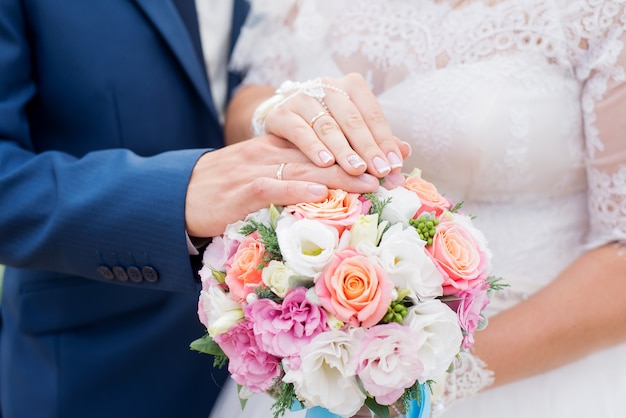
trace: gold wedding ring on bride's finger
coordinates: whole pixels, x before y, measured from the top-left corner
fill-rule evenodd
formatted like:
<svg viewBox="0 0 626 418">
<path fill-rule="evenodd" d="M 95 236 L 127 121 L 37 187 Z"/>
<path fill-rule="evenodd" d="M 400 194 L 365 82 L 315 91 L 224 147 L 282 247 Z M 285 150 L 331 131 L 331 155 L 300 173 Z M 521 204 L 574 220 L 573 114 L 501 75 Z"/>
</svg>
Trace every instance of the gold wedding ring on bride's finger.
<svg viewBox="0 0 626 418">
<path fill-rule="evenodd" d="M 323 116 L 328 115 L 331 113 L 325 110 L 324 110 L 315 115 L 308 123 L 313 129 L 315 122 Z"/>
<path fill-rule="evenodd" d="M 283 179 L 283 173 L 286 163 L 281 163 L 278 167 L 276 173 L 276 177 L 277 179 L 282 181 Z"/>
</svg>

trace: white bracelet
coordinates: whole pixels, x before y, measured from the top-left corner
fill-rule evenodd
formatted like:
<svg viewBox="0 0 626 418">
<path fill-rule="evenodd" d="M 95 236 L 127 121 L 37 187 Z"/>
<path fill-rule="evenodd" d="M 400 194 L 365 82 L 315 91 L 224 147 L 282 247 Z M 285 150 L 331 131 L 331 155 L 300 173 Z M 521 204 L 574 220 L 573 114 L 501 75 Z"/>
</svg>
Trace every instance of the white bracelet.
<svg viewBox="0 0 626 418">
<path fill-rule="evenodd" d="M 330 90 L 340 94 L 349 99 L 349 95 L 343 90 L 337 87 L 322 82 L 320 78 L 317 78 L 303 82 L 287 81 L 282 83 L 273 96 L 262 102 L 255 110 L 252 117 L 251 124 L 252 131 L 254 136 L 258 136 L 266 134 L 265 125 L 266 120 L 270 112 L 279 107 L 298 94 L 303 93 L 318 100 L 322 106 L 325 112 L 329 111 L 324 99 L 326 96 L 326 90 Z"/>
</svg>

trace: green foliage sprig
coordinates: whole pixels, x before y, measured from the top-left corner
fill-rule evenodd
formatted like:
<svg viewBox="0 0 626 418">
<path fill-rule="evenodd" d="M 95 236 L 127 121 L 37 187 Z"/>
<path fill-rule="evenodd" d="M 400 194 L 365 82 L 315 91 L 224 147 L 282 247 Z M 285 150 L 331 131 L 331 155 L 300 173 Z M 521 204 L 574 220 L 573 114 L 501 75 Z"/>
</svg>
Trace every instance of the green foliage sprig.
<svg viewBox="0 0 626 418">
<path fill-rule="evenodd" d="M 276 399 L 272 407 L 274 414 L 273 418 L 278 418 L 284 415 L 286 411 L 292 407 L 294 399 L 297 399 L 294 385 L 291 383 L 282 382 L 282 376 L 276 379 L 274 385 L 267 391 Z"/>
<path fill-rule="evenodd" d="M 276 233 L 274 228 L 258 222 L 254 220 L 252 220 L 241 228 L 240 233 L 246 236 L 258 231 L 260 238 L 260 242 L 264 245 L 265 249 L 263 256 L 263 263 L 257 267 L 260 270 L 272 260 L 282 261 L 282 255 L 280 250 Z"/>
<path fill-rule="evenodd" d="M 487 280 L 490 286 L 488 292 L 500 291 L 510 286 L 508 283 L 505 283 L 503 278 L 494 276 L 490 276 L 485 280 Z"/>
<path fill-rule="evenodd" d="M 367 193 L 362 196 L 370 201 L 372 205 L 368 213 L 369 214 L 378 214 L 379 224 L 383 220 L 382 213 L 385 208 L 391 201 L 391 197 L 381 200 L 378 196 L 373 193 Z"/>
</svg>

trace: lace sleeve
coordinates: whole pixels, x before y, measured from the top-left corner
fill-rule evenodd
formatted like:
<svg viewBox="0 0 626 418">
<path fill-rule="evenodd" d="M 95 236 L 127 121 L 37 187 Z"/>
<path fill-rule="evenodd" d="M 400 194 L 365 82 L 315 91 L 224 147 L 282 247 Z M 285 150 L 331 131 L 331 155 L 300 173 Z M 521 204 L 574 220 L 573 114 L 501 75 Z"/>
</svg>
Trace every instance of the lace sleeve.
<svg viewBox="0 0 626 418">
<path fill-rule="evenodd" d="M 246 74 L 244 84 L 263 84 L 278 87 L 283 81 L 293 78 L 294 64 L 294 54 L 292 50 L 296 43 L 292 41 L 290 23 L 297 11 L 297 0 L 249 0 L 251 7 L 247 20 L 242 29 L 231 59 L 230 65 L 232 69 L 242 71 Z"/>
<path fill-rule="evenodd" d="M 590 229 L 588 246 L 593 248 L 614 241 L 626 242 L 626 116 L 626 78 L 624 70 L 626 66 L 626 50 L 624 49 L 626 20 L 625 0 L 599 2 L 583 1 L 588 7 L 586 16 L 582 19 L 580 29 L 581 36 L 580 43 L 585 50 L 577 70 L 578 76 L 586 80 L 582 95 L 582 107 L 584 112 L 586 143 L 586 161 L 588 177 L 588 196 L 590 216 Z"/>
</svg>

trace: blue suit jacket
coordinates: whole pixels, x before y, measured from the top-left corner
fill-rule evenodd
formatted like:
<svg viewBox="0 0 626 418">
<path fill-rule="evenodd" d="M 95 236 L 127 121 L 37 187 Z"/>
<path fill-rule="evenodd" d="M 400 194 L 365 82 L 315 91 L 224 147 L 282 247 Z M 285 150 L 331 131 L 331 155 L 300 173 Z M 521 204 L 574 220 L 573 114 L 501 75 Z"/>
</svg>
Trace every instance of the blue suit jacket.
<svg viewBox="0 0 626 418">
<path fill-rule="evenodd" d="M 198 289 L 185 240 L 184 207 L 187 183 L 194 164 L 206 148 L 222 146 L 222 134 L 204 68 L 193 48 L 188 32 L 171 0 L 0 0 L 0 264 L 6 264 L 0 347 L 0 401 L 4 418 L 85 417 L 207 417 L 220 380 L 212 366 L 212 358 L 191 351 L 188 344 L 204 332 L 196 317 Z M 238 0 L 233 18 L 233 42 L 243 20 L 247 6 Z M 231 74 L 231 89 L 237 78 Z"/>
</svg>

